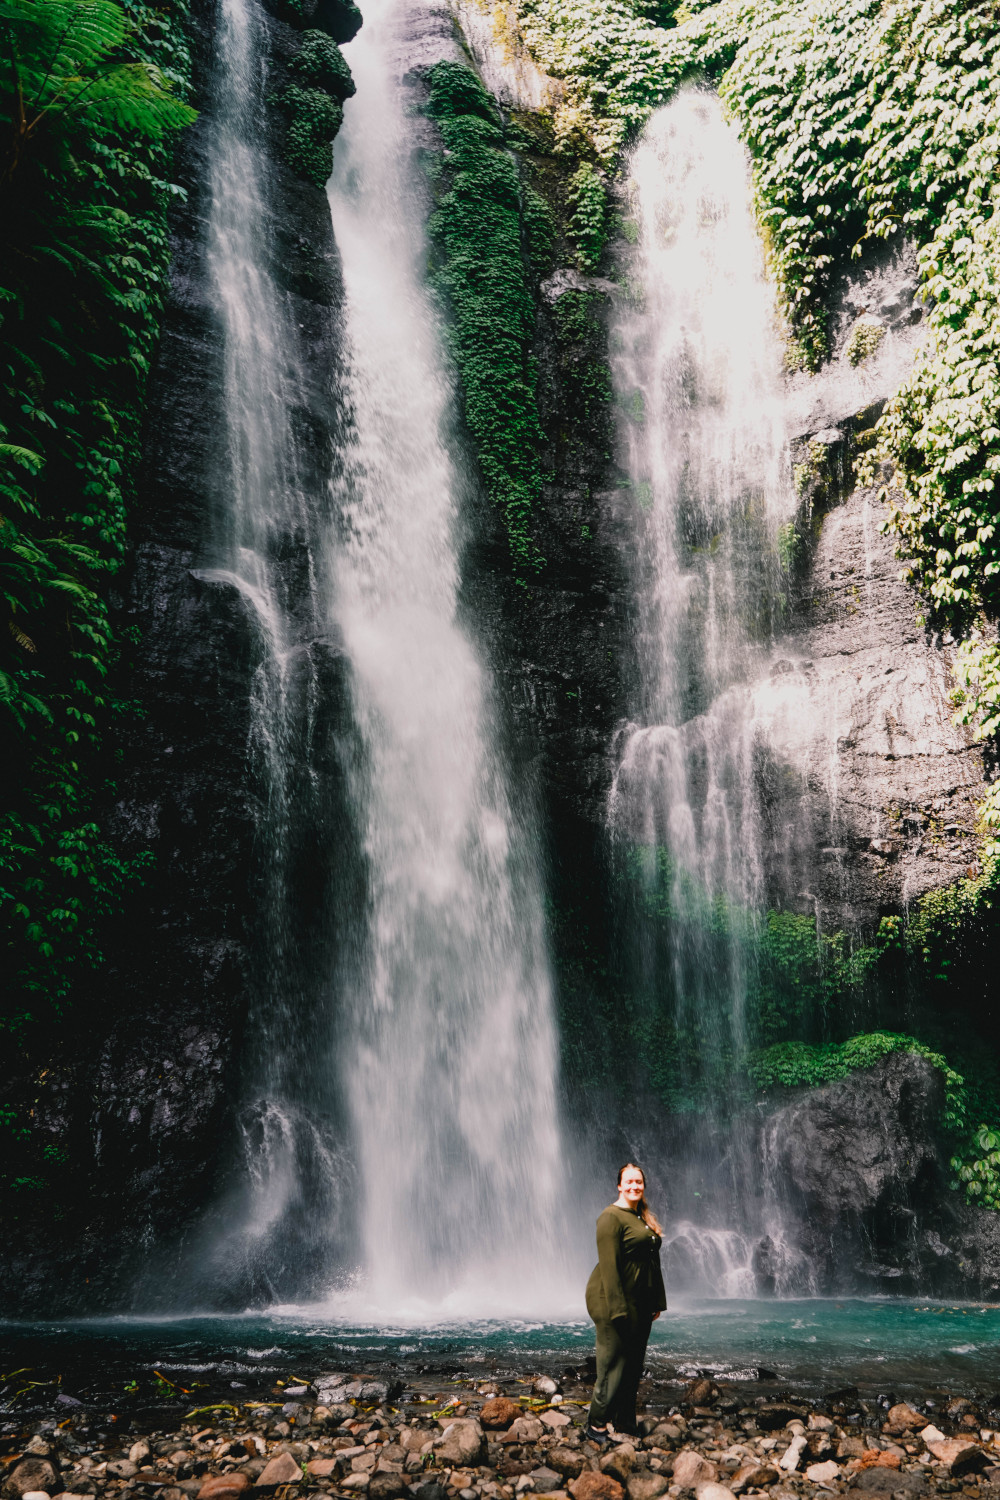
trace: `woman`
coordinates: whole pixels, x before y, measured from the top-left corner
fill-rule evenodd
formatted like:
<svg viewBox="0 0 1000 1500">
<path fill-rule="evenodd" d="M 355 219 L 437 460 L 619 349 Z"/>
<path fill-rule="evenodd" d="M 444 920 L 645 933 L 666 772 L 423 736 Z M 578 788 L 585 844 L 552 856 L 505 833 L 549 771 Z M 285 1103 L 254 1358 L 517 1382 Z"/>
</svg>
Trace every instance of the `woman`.
<svg viewBox="0 0 1000 1500">
<path fill-rule="evenodd" d="M 651 1324 L 667 1306 L 659 1256 L 663 1229 L 646 1204 L 644 1171 L 634 1163 L 628 1163 L 618 1171 L 618 1200 L 601 1213 L 597 1221 L 598 1261 L 586 1288 L 586 1307 L 596 1326 L 597 1379 L 594 1389 L 586 1436 L 604 1446 L 609 1440 L 607 1425 L 610 1418 L 617 1433 L 637 1434 L 635 1405 Z"/>
</svg>

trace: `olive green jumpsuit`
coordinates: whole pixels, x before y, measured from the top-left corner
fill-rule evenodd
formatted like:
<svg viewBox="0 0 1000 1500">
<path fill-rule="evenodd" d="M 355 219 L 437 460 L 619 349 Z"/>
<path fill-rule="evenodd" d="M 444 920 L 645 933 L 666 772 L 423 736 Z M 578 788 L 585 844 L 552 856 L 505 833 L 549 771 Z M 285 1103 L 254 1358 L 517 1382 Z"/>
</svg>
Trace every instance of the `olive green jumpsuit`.
<svg viewBox="0 0 1000 1500">
<path fill-rule="evenodd" d="M 610 1420 L 618 1431 L 634 1431 L 636 1426 L 635 1402 L 653 1315 L 667 1307 L 659 1256 L 661 1238 L 632 1210 L 613 1205 L 602 1211 L 597 1221 L 598 1262 L 587 1284 L 586 1307 L 596 1326 L 597 1375 L 590 1412 L 590 1423 L 600 1427 Z"/>
</svg>

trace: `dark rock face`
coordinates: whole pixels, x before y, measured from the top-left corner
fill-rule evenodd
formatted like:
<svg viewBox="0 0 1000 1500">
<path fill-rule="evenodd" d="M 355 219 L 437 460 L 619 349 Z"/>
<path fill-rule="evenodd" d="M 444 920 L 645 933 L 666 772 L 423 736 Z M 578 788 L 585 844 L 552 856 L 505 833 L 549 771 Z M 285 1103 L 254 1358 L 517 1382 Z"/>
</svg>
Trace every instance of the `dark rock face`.
<svg viewBox="0 0 1000 1500">
<path fill-rule="evenodd" d="M 787 1212 L 822 1291 L 861 1290 L 967 1296 L 994 1295 L 1000 1285 L 1000 1225 L 996 1214 L 967 1207 L 958 1194 L 947 1191 L 940 1126 L 943 1090 L 942 1074 L 919 1055 L 901 1052 L 890 1055 L 877 1065 L 816 1089 L 802 1092 L 765 1119 L 762 1133 L 763 1150 L 780 1184 Z"/>
</svg>

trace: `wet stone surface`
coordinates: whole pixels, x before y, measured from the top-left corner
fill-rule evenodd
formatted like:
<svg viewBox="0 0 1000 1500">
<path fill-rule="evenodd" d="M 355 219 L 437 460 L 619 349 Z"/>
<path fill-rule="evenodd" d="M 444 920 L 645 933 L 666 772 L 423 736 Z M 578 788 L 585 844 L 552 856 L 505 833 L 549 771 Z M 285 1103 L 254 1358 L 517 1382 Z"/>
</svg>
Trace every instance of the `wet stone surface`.
<svg viewBox="0 0 1000 1500">
<path fill-rule="evenodd" d="M 69 1500 L 78 1496 L 141 1500 L 234 1500 L 255 1491 L 266 1497 L 368 1496 L 372 1500 L 512 1500 L 532 1492 L 564 1500 L 726 1500 L 732 1496 L 786 1500 L 856 1491 L 890 1500 L 935 1493 L 1000 1500 L 1000 1431 L 1000 1400 L 937 1392 L 924 1401 L 902 1402 L 887 1394 L 870 1400 L 849 1386 L 818 1400 L 787 1391 L 753 1394 L 753 1386 L 711 1380 L 647 1379 L 640 1391 L 640 1431 L 616 1435 L 603 1447 L 585 1437 L 590 1373 L 585 1365 L 554 1373 L 484 1377 L 427 1365 L 403 1382 L 397 1373 L 315 1372 L 282 1382 L 267 1377 L 255 1382 L 161 1381 L 160 1398 L 142 1406 L 138 1379 L 126 1384 L 117 1403 L 58 1392 L 58 1382 L 29 1384 L 31 1371 L 7 1376 L 0 1436 L 0 1500 Z"/>
</svg>

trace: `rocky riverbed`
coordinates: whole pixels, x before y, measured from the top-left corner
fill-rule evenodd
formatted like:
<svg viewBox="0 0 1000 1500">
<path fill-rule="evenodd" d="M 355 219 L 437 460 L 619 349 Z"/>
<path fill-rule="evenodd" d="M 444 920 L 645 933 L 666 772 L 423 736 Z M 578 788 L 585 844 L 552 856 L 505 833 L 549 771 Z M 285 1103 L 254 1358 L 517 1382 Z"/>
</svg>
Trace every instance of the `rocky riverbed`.
<svg viewBox="0 0 1000 1500">
<path fill-rule="evenodd" d="M 585 1364 L 561 1374 L 479 1379 L 425 1371 L 404 1386 L 400 1379 L 340 1373 L 302 1377 L 300 1383 L 277 1381 L 253 1400 L 234 1382 L 225 1399 L 198 1405 L 177 1400 L 192 1392 L 158 1374 L 163 1401 L 131 1409 L 127 1387 L 116 1410 L 101 1410 L 60 1392 L 46 1415 L 19 1416 L 15 1399 L 4 1424 L 0 1500 L 251 1500 L 320 1500 L 320 1496 L 366 1496 L 373 1500 L 516 1500 L 530 1491 L 559 1500 L 732 1500 L 789 1500 L 854 1490 L 893 1500 L 934 1492 L 1000 1499 L 1000 1429 L 1000 1397 L 987 1401 L 940 1394 L 912 1406 L 886 1394 L 869 1399 L 850 1386 L 818 1400 L 786 1392 L 752 1395 L 752 1387 L 710 1380 L 647 1380 L 640 1394 L 640 1436 L 619 1437 L 604 1450 L 584 1437 L 591 1372 Z M 28 1372 L 7 1376 L 29 1404 L 36 1398 Z"/>
</svg>

